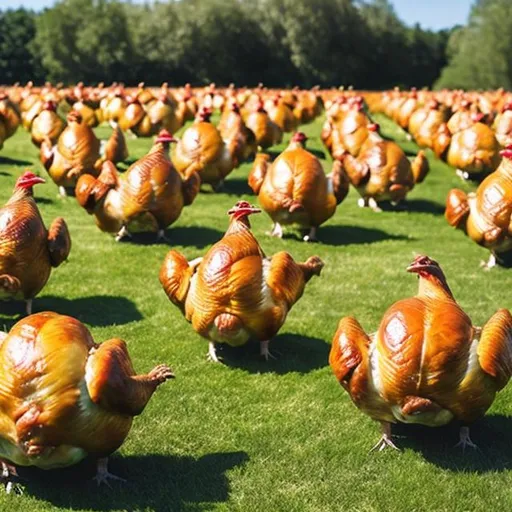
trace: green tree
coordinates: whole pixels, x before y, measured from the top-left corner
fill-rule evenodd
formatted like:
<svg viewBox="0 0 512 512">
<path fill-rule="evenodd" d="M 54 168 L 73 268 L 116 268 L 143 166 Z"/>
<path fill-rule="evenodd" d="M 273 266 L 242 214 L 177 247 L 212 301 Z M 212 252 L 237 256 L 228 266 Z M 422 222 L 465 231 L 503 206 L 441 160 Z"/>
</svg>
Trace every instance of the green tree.
<svg viewBox="0 0 512 512">
<path fill-rule="evenodd" d="M 440 87 L 476 89 L 495 88 L 501 87 L 508 88 L 512 87 L 512 59 L 510 55 L 510 50 L 512 42 L 512 3 L 507 0 L 478 0 L 472 9 L 468 25 L 453 32 L 448 43 L 449 64 L 444 70 L 436 86 Z"/>
<path fill-rule="evenodd" d="M 31 47 L 36 56 L 40 56 L 42 63 L 48 74 L 49 79 L 54 80 L 95 82 L 112 79 L 129 81 L 134 78 L 132 62 L 133 49 L 124 6 L 115 0 L 62 0 L 52 8 L 44 11 L 36 20 L 37 31 Z"/>
<path fill-rule="evenodd" d="M 3 83 L 25 82 L 29 80 L 34 80 L 36 81 L 42 77 L 43 72 L 39 61 L 33 56 L 28 47 L 35 34 L 35 21 L 36 15 L 31 11 L 23 9 L 9 10 L 0 13 L 0 81 Z"/>
</svg>

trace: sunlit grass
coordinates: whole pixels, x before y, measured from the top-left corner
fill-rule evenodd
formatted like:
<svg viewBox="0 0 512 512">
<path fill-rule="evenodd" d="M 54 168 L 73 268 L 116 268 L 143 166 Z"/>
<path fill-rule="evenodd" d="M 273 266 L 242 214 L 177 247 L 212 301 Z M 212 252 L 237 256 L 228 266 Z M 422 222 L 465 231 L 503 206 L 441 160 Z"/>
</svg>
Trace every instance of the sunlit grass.
<svg viewBox="0 0 512 512">
<path fill-rule="evenodd" d="M 499 268 L 484 273 L 478 266 L 488 253 L 448 226 L 442 215 L 448 189 L 463 186 L 451 168 L 430 156 L 432 170 L 426 181 L 409 195 L 409 210 L 377 213 L 356 207 L 357 194 L 352 190 L 333 218 L 319 230 L 320 244 L 310 245 L 300 242 L 295 232 L 281 241 L 264 235 L 271 223 L 264 213 L 252 218 L 253 230 L 267 255 L 285 249 L 300 261 L 315 253 L 327 263 L 321 277 L 311 280 L 302 299 L 294 307 L 273 346 L 281 358 L 266 363 L 259 360 L 256 347 L 226 353 L 227 367 L 206 362 L 206 346 L 164 294 L 158 281 L 158 271 L 169 246 L 154 244 L 115 243 L 110 235 L 99 232 L 92 219 L 72 198 L 60 199 L 51 181 L 35 190 L 46 223 L 61 215 L 67 219 L 74 245 L 68 263 L 54 271 L 47 286 L 33 304 L 35 311 L 52 310 L 77 317 L 89 326 L 97 342 L 119 336 L 127 341 L 136 369 L 142 373 L 161 361 L 171 364 L 178 378 L 161 387 L 135 425 L 126 443 L 112 459 L 111 470 L 129 480 L 128 484 L 98 489 L 91 480 L 91 464 L 56 472 L 24 471 L 25 496 L 0 496 L 0 510 L 156 510 L 282 511 L 479 510 L 509 510 L 512 506 L 511 480 L 512 448 L 512 389 L 503 391 L 485 419 L 475 426 L 472 437 L 482 450 L 464 454 L 452 448 L 457 440 L 456 429 L 397 429 L 404 452 L 367 453 L 379 437 L 378 426 L 356 409 L 333 377 L 327 364 L 329 345 L 340 317 L 354 314 L 368 331 L 375 330 L 386 308 L 397 299 L 416 293 L 417 280 L 404 269 L 417 253 L 425 253 L 439 261 L 460 304 L 477 324 L 485 322 L 498 307 L 512 307 L 510 271 Z M 227 211 L 240 197 L 255 202 L 246 182 L 250 164 L 245 164 L 228 178 L 224 194 L 202 193 L 168 232 L 171 245 L 191 259 L 203 254 L 223 233 L 228 223 Z M 20 129 L 0 153 L 0 204 L 9 197 L 17 176 L 27 166 L 45 174 L 27 133 Z M 11 326 L 23 313 L 23 303 L 0 304 L 0 325 Z M 382 128 L 413 154 L 417 149 L 393 123 L 379 117 Z M 310 137 L 309 148 L 322 152 L 319 121 L 303 128 Z M 141 156 L 150 148 L 151 140 L 128 140 L 132 160 Z M 110 129 L 101 127 L 97 132 L 106 138 Z M 327 172 L 331 162 L 323 160 Z"/>
</svg>

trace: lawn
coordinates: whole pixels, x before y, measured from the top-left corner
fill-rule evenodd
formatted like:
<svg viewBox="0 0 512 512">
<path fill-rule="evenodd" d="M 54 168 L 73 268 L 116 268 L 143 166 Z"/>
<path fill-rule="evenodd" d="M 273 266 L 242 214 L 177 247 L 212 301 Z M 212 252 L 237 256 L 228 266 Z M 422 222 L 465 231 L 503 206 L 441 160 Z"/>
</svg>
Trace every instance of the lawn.
<svg viewBox="0 0 512 512">
<path fill-rule="evenodd" d="M 293 230 L 283 241 L 265 235 L 271 224 L 265 213 L 251 217 L 254 232 L 267 255 L 284 249 L 301 261 L 316 253 L 326 263 L 321 277 L 312 279 L 271 346 L 279 355 L 278 360 L 260 361 L 257 347 L 218 351 L 228 364 L 220 366 L 206 361 L 207 343 L 194 333 L 177 308 L 168 301 L 158 281 L 159 268 L 170 245 L 191 259 L 201 255 L 223 235 L 228 223 L 227 210 L 240 198 L 255 202 L 246 181 L 251 164 L 242 165 L 227 179 L 225 193 L 202 193 L 168 232 L 169 244 L 155 244 L 152 237 L 144 237 L 140 243 L 118 243 L 97 229 L 93 220 L 72 198 L 60 199 L 51 181 L 35 189 L 45 223 L 60 215 L 67 220 L 74 243 L 68 263 L 54 271 L 46 287 L 34 302 L 34 312 L 52 310 L 78 318 L 90 328 L 97 343 L 116 336 L 126 340 L 136 369 L 143 373 L 160 362 L 171 364 L 177 379 L 162 386 L 135 424 L 124 446 L 111 458 L 110 470 L 129 481 L 99 488 L 91 481 L 95 465 L 87 461 L 77 467 L 56 471 L 22 470 L 24 496 L 0 494 L 0 510 L 19 511 L 77 510 L 92 511 L 371 511 L 512 510 L 512 384 L 501 393 L 485 418 L 474 426 L 471 437 L 481 449 L 464 453 L 453 447 L 459 439 L 456 426 L 436 429 L 395 427 L 402 452 L 367 453 L 381 435 L 377 424 L 357 410 L 329 370 L 327 354 L 340 317 L 354 314 L 369 332 L 375 330 L 384 312 L 395 300 L 415 294 L 418 280 L 404 269 L 417 253 L 427 254 L 441 263 L 456 298 L 477 325 L 485 322 L 498 307 L 512 307 L 510 270 L 496 268 L 487 273 L 478 266 L 489 254 L 447 224 L 443 216 L 444 200 L 451 187 L 473 188 L 460 182 L 452 169 L 429 154 L 432 174 L 409 195 L 408 210 L 377 213 L 356 207 L 357 195 L 353 189 L 330 221 L 319 229 L 320 244 L 302 243 Z M 20 128 L 0 152 L 0 205 L 8 199 L 18 174 L 27 167 L 45 174 L 28 134 Z M 25 311 L 22 303 L 0 303 L 0 324 L 10 328 Z M 376 115 L 386 135 L 396 139 L 410 155 L 417 149 L 394 124 Z M 309 148 L 323 154 L 320 119 L 303 129 L 310 137 Z M 152 141 L 128 139 L 131 160 L 146 154 Z M 105 138 L 111 130 L 102 127 L 96 131 Z M 321 156 L 327 172 L 331 161 Z"/>
</svg>

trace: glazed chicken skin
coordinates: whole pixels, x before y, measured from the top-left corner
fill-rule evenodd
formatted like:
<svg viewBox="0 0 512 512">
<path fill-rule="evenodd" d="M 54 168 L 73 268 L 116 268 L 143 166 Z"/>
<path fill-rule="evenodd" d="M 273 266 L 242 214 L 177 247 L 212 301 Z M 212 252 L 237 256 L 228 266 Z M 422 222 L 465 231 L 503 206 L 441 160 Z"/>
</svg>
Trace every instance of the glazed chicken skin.
<svg viewBox="0 0 512 512">
<path fill-rule="evenodd" d="M 412 165 L 401 148 L 396 143 L 382 139 L 378 132 L 380 126 L 376 124 L 369 124 L 368 129 L 370 134 L 362 147 L 358 157 L 354 158 L 351 154 L 346 152 L 341 160 L 344 168 L 352 184 L 362 197 L 357 204 L 362 207 L 368 206 L 375 211 L 379 211 L 378 202 L 388 200 L 394 203 L 398 203 L 404 200 L 408 192 L 413 189 L 414 185 L 423 181 L 429 170 L 428 162 L 423 152 L 419 152 Z"/>
<path fill-rule="evenodd" d="M 260 98 L 255 105 L 254 109 L 249 113 L 245 119 L 246 126 L 254 133 L 257 145 L 264 149 L 266 149 L 274 145 L 281 143 L 283 135 L 282 131 L 270 118 L 266 110 L 263 103 Z"/>
<path fill-rule="evenodd" d="M 305 149 L 306 137 L 304 133 L 298 132 L 293 136 L 289 145 L 272 164 L 268 155 L 262 154 L 257 155 L 254 165 L 249 176 L 249 184 L 258 198 L 263 210 L 272 218 L 274 225 L 271 236 L 283 237 L 282 225 L 297 224 L 305 232 L 304 241 L 316 241 L 316 232 L 318 227 L 334 215 L 337 205 L 341 203 L 348 193 L 349 181 L 340 162 L 335 161 L 330 175 L 326 176 L 319 159 Z"/>
<path fill-rule="evenodd" d="M 119 176 L 113 162 L 105 161 L 98 179 L 86 174 L 79 179 L 76 189 L 77 200 L 90 214 L 94 214 L 98 226 L 102 231 L 117 233 L 116 241 L 130 235 L 132 230 L 157 232 L 157 239 L 165 239 L 165 229 L 178 219 L 184 206 L 191 205 L 199 191 L 200 179 L 196 172 L 190 172 L 188 179 L 183 179 L 173 166 L 169 156 L 169 145 L 176 141 L 168 131 L 162 130 L 148 154 L 130 166 L 124 175 Z"/>
<path fill-rule="evenodd" d="M 40 147 L 44 140 L 49 140 L 52 146 L 56 144 L 60 135 L 65 127 L 65 123 L 61 117 L 56 112 L 57 107 L 55 102 L 50 101 L 45 103 L 43 109 L 34 119 L 31 126 L 31 140 L 35 146 Z"/>
<path fill-rule="evenodd" d="M 256 154 L 257 146 L 254 133 L 246 126 L 243 120 L 238 103 L 235 101 L 231 101 L 228 108 L 224 110 L 217 128 L 223 140 L 227 142 L 230 147 L 234 147 L 234 157 L 237 163 L 244 162 Z"/>
<path fill-rule="evenodd" d="M 376 333 L 368 336 L 354 317 L 346 317 L 341 320 L 333 340 L 329 361 L 336 378 L 348 393 L 355 405 L 373 419 L 380 422 L 383 428 L 383 436 L 374 448 L 382 450 L 387 446 L 395 447 L 391 439 L 391 424 L 395 422 L 420 424 L 433 427 L 445 425 L 453 420 L 462 422 L 459 446 L 475 446 L 469 436 L 469 425 L 484 415 L 494 400 L 496 393 L 508 383 L 512 372 L 512 317 L 507 309 L 499 309 L 483 328 L 473 326 L 470 319 L 456 302 L 439 264 L 425 256 L 418 256 L 406 270 L 419 275 L 419 290 L 415 297 L 401 300 L 392 305 L 385 314 Z"/>
<path fill-rule="evenodd" d="M 234 138 L 229 146 L 224 142 L 217 128 L 210 122 L 211 110 L 202 108 L 199 112 L 193 125 L 186 130 L 176 146 L 172 156 L 172 162 L 178 171 L 187 180 L 194 172 L 199 175 L 202 183 L 210 184 L 214 190 L 218 190 L 222 187 L 224 179 L 235 167 L 238 163 L 235 157 L 237 142 Z"/>
<path fill-rule="evenodd" d="M 231 217 L 229 227 L 223 238 L 212 247 L 204 257 L 188 262 L 183 255 L 173 250 L 168 253 L 160 271 L 160 281 L 168 298 L 180 309 L 195 331 L 209 341 L 209 359 L 218 362 L 214 343 L 226 343 L 233 346 L 243 345 L 251 339 L 260 342 L 261 355 L 267 359 L 270 355 L 269 343 L 283 325 L 289 311 L 302 295 L 306 284 L 314 274 L 319 276 L 324 263 L 317 257 L 311 257 L 304 263 L 296 263 L 288 252 L 280 252 L 269 258 L 265 256 L 250 228 L 248 216 L 261 211 L 245 201 L 240 201 L 228 212 Z"/>
<path fill-rule="evenodd" d="M 478 179 L 494 171 L 500 163 L 500 157 L 499 153 L 500 147 L 492 129 L 488 126 L 480 122 L 484 114 L 477 114 L 472 117 L 473 121 L 473 125 L 468 128 L 459 131 L 453 135 L 448 152 L 447 159 L 448 164 L 457 169 L 457 174 L 465 179 L 473 178 Z"/>
<path fill-rule="evenodd" d="M 68 258 L 71 246 L 71 241 L 65 221 L 61 218 L 55 218 L 48 231 L 45 227 L 32 193 L 32 187 L 37 184 L 44 183 L 43 179 L 30 172 L 25 172 L 17 181 L 13 195 L 4 207 L 0 209 L 0 300 L 13 299 L 26 301 L 28 315 L 32 313 L 32 299 L 41 291 L 48 281 L 52 267 L 57 267 Z"/>
<path fill-rule="evenodd" d="M 512 102 L 507 102 L 503 107 L 500 113 L 496 117 L 493 126 L 495 133 L 496 138 L 502 147 L 507 147 L 508 145 L 512 145 Z"/>
<path fill-rule="evenodd" d="M 509 266 L 512 262 L 512 145 L 501 152 L 503 159 L 496 171 L 483 180 L 476 191 L 468 194 L 458 189 L 451 189 L 447 199 L 445 217 L 450 225 L 463 231 L 476 243 L 489 249 L 491 253 L 488 263 L 482 265 L 489 270 L 498 263 Z"/>
<path fill-rule="evenodd" d="M 73 193 L 79 177 L 83 174 L 99 175 L 97 168 L 99 161 L 100 142 L 92 130 L 83 120 L 81 115 L 75 111 L 71 111 L 67 117 L 68 125 L 60 135 L 57 145 L 53 146 L 49 139 L 45 139 L 41 145 L 40 152 L 41 161 L 62 195 Z"/>
<path fill-rule="evenodd" d="M 108 478 L 120 479 L 107 472 L 107 457 L 122 445 L 130 430 L 134 416 L 141 414 L 157 387 L 174 376 L 170 368 L 165 365 L 159 365 L 146 375 L 137 375 L 134 370 L 124 341 L 116 338 L 97 345 L 87 328 L 76 319 L 51 312 L 44 312 L 29 316 L 16 324 L 7 335 L 0 334 L 0 458 L 13 464 L 48 469 L 71 466 L 89 455 L 98 459 L 97 483 L 107 483 Z M 4 478 L 9 472 L 9 465 L 2 461 Z"/>
</svg>

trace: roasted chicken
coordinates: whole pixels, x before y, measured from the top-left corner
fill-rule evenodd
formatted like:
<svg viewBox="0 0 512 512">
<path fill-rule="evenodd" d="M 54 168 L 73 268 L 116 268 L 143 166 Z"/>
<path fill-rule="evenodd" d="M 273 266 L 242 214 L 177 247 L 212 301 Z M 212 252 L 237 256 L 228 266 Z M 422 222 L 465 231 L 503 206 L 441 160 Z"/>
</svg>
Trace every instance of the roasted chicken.
<svg viewBox="0 0 512 512">
<path fill-rule="evenodd" d="M 51 225 L 49 231 L 45 227 L 32 193 L 32 187 L 37 184 L 44 183 L 43 179 L 30 172 L 25 172 L 17 181 L 13 195 L 4 207 L 0 209 L 0 300 L 13 299 L 26 300 L 27 314 L 31 314 L 32 308 L 32 299 L 43 289 L 49 278 L 52 267 L 57 267 L 68 258 L 71 246 L 71 241 L 65 221 L 61 218 L 55 219 Z"/>
<path fill-rule="evenodd" d="M 341 159 L 342 165 L 350 180 L 361 196 L 358 204 L 362 207 L 369 206 L 375 211 L 381 211 L 377 204 L 382 201 L 389 200 L 394 203 L 404 200 L 408 192 L 413 188 L 415 184 L 423 181 L 429 169 L 428 162 L 423 152 L 419 152 L 412 165 L 401 148 L 393 141 L 384 140 L 378 133 L 379 128 L 378 124 L 369 124 L 368 129 L 370 134 L 363 145 L 357 158 L 346 152 Z"/>
<path fill-rule="evenodd" d="M 245 201 L 240 201 L 228 212 L 231 217 L 229 227 L 223 238 L 210 249 L 204 257 L 188 262 L 182 254 L 173 250 L 168 253 L 160 272 L 160 280 L 167 296 L 180 309 L 195 331 L 209 341 L 209 359 L 218 361 L 214 343 L 227 343 L 233 346 L 243 345 L 251 339 L 259 341 L 262 356 L 269 359 L 269 342 L 283 324 L 290 309 L 302 295 L 305 285 L 313 275 L 319 275 L 324 264 L 318 257 L 311 257 L 304 263 L 296 263 L 287 252 L 279 252 L 269 259 L 265 256 L 251 231 L 248 216 L 261 211 Z"/>
<path fill-rule="evenodd" d="M 178 142 L 172 155 L 172 160 L 177 170 L 187 179 L 194 173 L 199 174 L 202 183 L 210 184 L 216 190 L 220 189 L 226 176 L 231 172 L 238 163 L 235 155 L 238 143 L 236 138 L 231 140 L 228 145 L 223 140 L 217 128 L 210 122 L 211 110 L 207 109 L 201 109 L 193 125 L 186 130 Z"/>
<path fill-rule="evenodd" d="M 263 209 L 272 219 L 274 223 L 272 236 L 283 237 L 282 225 L 297 224 L 305 232 L 303 236 L 305 241 L 316 241 L 316 233 L 319 226 L 334 215 L 337 205 L 341 203 L 348 193 L 349 181 L 339 161 L 335 161 L 330 175 L 326 176 L 319 159 L 305 149 L 306 137 L 304 133 L 298 132 L 292 138 L 290 144 L 272 164 L 267 154 L 257 154 L 249 179 L 249 184 L 258 198 Z"/>
<path fill-rule="evenodd" d="M 157 138 L 152 148 L 148 154 L 130 166 L 124 175 L 120 176 L 112 162 L 108 161 L 104 162 L 100 175 L 96 178 L 90 175 L 80 177 L 76 189 L 76 196 L 79 204 L 95 217 L 98 227 L 103 231 L 117 234 L 116 241 L 131 235 L 131 231 L 154 231 L 158 233 L 158 239 L 165 239 L 165 229 L 178 219 L 184 206 L 191 204 L 199 191 L 200 179 L 196 172 L 191 172 L 185 181 L 176 170 L 169 158 L 169 148 L 171 143 L 177 141 L 164 129 Z"/>
<path fill-rule="evenodd" d="M 0 372 L 2 384 L 0 388 L 0 452 L 4 478 L 9 476 L 10 464 L 48 469 L 70 466 L 89 456 L 98 458 L 96 482 L 108 484 L 108 479 L 123 480 L 107 472 L 108 457 L 122 445 L 131 428 L 133 417 L 141 414 L 158 386 L 175 375 L 167 365 L 159 365 L 147 374 L 136 375 L 124 340 L 115 338 L 96 345 L 87 328 L 76 319 L 51 312 L 44 312 L 29 316 L 17 323 L 0 343 Z"/>
<path fill-rule="evenodd" d="M 464 231 L 473 241 L 491 251 L 490 259 L 484 266 L 489 269 L 497 263 L 508 266 L 512 264 L 512 145 L 501 152 L 503 158 L 499 167 L 480 184 L 476 192 L 467 194 L 461 190 L 457 189 L 451 190 L 448 196 L 446 207 L 445 216 L 449 224 Z"/>
<path fill-rule="evenodd" d="M 459 446 L 474 446 L 469 435 L 469 425 L 484 415 L 494 400 L 496 393 L 506 385 L 512 373 L 512 317 L 507 309 L 499 309 L 483 328 L 473 326 L 470 319 L 456 302 L 442 270 L 436 262 L 425 256 L 418 256 L 406 270 L 419 275 L 419 288 L 417 296 L 398 301 L 387 310 L 376 333 L 368 335 L 354 317 L 345 317 L 340 322 L 332 343 L 329 362 L 337 379 L 349 394 L 354 404 L 373 419 L 380 422 L 383 428 L 383 436 L 374 448 L 382 450 L 387 446 L 396 447 L 391 438 L 391 424 L 396 422 L 421 424 L 433 427 L 444 425 L 455 419 L 461 422 Z"/>
<path fill-rule="evenodd" d="M 99 158 L 100 142 L 92 130 L 83 120 L 80 114 L 72 110 L 67 116 L 68 125 L 60 135 L 55 147 L 47 137 L 42 143 L 40 149 L 40 159 L 54 182 L 59 188 L 61 195 L 73 193 L 79 177 L 84 174 L 98 175 L 98 166 L 101 162 Z"/>
<path fill-rule="evenodd" d="M 49 101 L 44 104 L 43 109 L 34 119 L 31 125 L 31 141 L 39 148 L 45 139 L 50 143 L 52 148 L 56 144 L 60 135 L 65 128 L 66 124 L 64 120 L 56 113 L 57 107 L 56 102 Z"/>
</svg>

